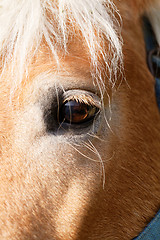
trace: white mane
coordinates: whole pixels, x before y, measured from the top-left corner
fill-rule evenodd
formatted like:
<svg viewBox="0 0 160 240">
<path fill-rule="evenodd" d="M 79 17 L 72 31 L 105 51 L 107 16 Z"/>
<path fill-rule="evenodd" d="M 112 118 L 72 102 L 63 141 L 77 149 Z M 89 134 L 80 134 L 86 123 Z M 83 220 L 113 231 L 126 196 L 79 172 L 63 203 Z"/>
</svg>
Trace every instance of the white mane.
<svg viewBox="0 0 160 240">
<path fill-rule="evenodd" d="M 111 0 L 102 1 L 104 0 L 2 0 L 0 4 L 0 54 L 2 58 L 2 69 L 4 70 L 9 62 L 13 75 L 16 76 L 15 86 L 19 84 L 23 75 L 26 71 L 29 62 L 40 45 L 43 37 L 47 43 L 58 63 L 58 58 L 57 49 L 59 48 L 67 50 L 68 37 L 71 32 L 73 32 L 73 25 L 77 25 L 89 49 L 91 57 L 92 66 L 95 65 L 97 74 L 101 75 L 101 71 L 98 67 L 98 54 L 102 55 L 107 69 L 115 74 L 117 70 L 119 62 L 122 62 L 122 54 L 120 32 L 120 26 L 115 17 L 115 12 L 118 16 L 116 9 Z M 103 47 L 103 39 L 108 40 L 109 44 L 108 52 Z M 109 68 L 108 64 L 109 58 L 111 62 L 111 66 Z M 70 22 L 69 27 L 65 24 L 68 20 Z M 52 19 L 48 17 L 52 15 Z"/>
<path fill-rule="evenodd" d="M 159 3 L 155 6 L 157 7 L 152 7 L 148 13 L 147 15 L 152 25 L 157 41 L 160 47 L 160 3 Z"/>
</svg>

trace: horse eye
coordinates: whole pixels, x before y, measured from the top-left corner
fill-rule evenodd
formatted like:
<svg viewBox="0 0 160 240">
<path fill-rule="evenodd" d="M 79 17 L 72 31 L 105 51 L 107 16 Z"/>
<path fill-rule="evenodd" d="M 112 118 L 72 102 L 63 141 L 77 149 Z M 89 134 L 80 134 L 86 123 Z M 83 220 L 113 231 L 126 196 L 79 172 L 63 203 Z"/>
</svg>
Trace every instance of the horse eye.
<svg viewBox="0 0 160 240">
<path fill-rule="evenodd" d="M 78 124 L 85 123 L 90 121 L 93 120 L 96 114 L 96 112 L 97 114 L 99 110 L 100 109 L 95 106 L 81 102 L 75 100 L 65 101 L 61 108 L 59 114 L 59 122 L 61 123 Z"/>
</svg>

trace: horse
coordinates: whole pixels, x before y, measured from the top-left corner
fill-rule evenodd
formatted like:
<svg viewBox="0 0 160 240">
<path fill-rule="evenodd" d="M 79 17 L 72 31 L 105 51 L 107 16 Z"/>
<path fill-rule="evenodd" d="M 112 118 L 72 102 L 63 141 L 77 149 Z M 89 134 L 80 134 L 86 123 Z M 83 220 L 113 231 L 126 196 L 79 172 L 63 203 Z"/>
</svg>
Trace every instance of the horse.
<svg viewBox="0 0 160 240">
<path fill-rule="evenodd" d="M 0 5 L 0 121 L 0 240 L 107 240 L 126 240 L 137 238 L 149 224 L 150 228 L 160 208 L 160 116 L 155 93 L 155 81 L 157 74 L 158 64 L 153 63 L 154 57 L 159 57 L 160 35 L 160 5 L 159 0 L 54 0 L 1 0 Z M 153 39 L 155 45 L 148 51 L 148 45 L 146 35 Z M 154 239 L 145 237 L 139 239 Z"/>
</svg>

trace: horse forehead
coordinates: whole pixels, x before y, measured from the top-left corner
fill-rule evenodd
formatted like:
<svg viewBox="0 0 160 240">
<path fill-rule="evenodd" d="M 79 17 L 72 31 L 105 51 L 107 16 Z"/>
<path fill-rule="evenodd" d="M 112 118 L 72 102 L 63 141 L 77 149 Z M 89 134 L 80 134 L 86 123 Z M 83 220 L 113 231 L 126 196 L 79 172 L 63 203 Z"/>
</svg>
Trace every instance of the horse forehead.
<svg viewBox="0 0 160 240">
<path fill-rule="evenodd" d="M 42 47 L 42 52 L 41 50 L 39 55 L 38 53 L 34 62 L 29 66 L 28 77 L 23 79 L 22 84 L 27 88 L 31 84 L 34 89 L 41 85 L 45 84 L 45 81 L 50 82 L 51 85 L 54 86 L 54 84 L 61 85 L 65 87 L 69 88 L 69 85 L 72 88 L 88 85 L 93 85 L 93 81 L 92 76 L 90 63 L 88 53 L 86 50 L 80 48 L 78 41 L 76 46 L 72 47 L 68 55 L 62 55 L 64 56 L 59 55 L 58 64 L 52 56 L 52 52 L 48 49 Z"/>
<path fill-rule="evenodd" d="M 112 25 L 118 25 L 115 19 L 115 15 L 111 13 L 114 6 L 110 1 L 106 1 L 107 5 L 102 4 L 103 1 L 96 1 L 92 0 L 88 2 L 84 1 L 80 2 L 76 1 L 67 1 L 61 0 L 59 6 L 57 1 L 44 1 L 37 0 L 29 6 L 28 1 L 21 2 L 17 1 L 17 8 L 9 10 L 5 9 L 5 3 L 8 7 L 10 1 L 4 2 L 4 13 L 2 17 L 2 20 L 7 22 L 4 32 L 0 40 L 6 39 L 2 43 L 2 56 L 4 53 L 4 60 L 7 59 L 6 63 L 11 65 L 11 71 L 17 75 L 12 82 L 12 85 L 18 85 L 23 77 L 24 70 L 28 71 L 26 64 L 30 63 L 29 59 L 33 52 L 37 54 L 37 50 L 44 51 L 43 47 L 45 46 L 47 50 L 43 56 L 38 51 L 38 55 L 41 59 L 37 61 L 37 56 L 36 58 L 37 64 L 33 59 L 31 68 L 34 74 L 38 69 L 37 65 L 41 65 L 41 71 L 46 68 L 46 63 L 50 62 L 50 58 L 59 58 L 60 64 L 62 66 L 61 55 L 62 51 L 65 55 L 62 54 L 65 59 L 63 60 L 67 66 L 67 70 L 69 69 L 85 73 L 89 72 L 90 63 L 94 65 L 98 70 L 106 71 L 110 58 L 114 57 L 112 69 L 116 69 L 121 56 L 121 42 L 119 41 L 120 31 L 118 26 L 114 27 Z M 7 14 L 11 14 L 15 24 L 13 24 Z M 55 69 L 53 60 L 49 69 Z M 98 68 L 97 65 L 102 65 L 101 62 L 105 63 L 103 67 Z M 108 42 L 110 51 L 107 51 L 107 40 Z M 113 52 L 113 54 L 108 54 L 108 52 Z M 36 66 L 36 71 L 32 68 Z M 36 11 L 32 10 L 36 7 Z M 9 11 L 5 15 L 5 11 Z M 21 30 L 25 28 L 25 32 Z M 15 65 L 16 60 L 18 66 Z M 8 51 L 5 51 L 6 47 Z M 65 56 L 69 54 L 70 56 Z"/>
</svg>

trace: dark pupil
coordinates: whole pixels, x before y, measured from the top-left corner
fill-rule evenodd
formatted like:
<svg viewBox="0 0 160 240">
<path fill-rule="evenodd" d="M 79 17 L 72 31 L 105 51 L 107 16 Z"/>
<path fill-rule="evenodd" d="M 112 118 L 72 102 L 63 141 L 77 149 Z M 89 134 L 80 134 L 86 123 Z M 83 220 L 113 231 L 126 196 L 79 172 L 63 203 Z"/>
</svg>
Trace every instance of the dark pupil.
<svg viewBox="0 0 160 240">
<path fill-rule="evenodd" d="M 69 101 L 63 104 L 62 109 L 60 112 L 60 120 L 61 122 L 72 123 L 76 123 L 74 124 L 84 122 L 90 118 L 90 112 L 93 111 L 93 107 L 87 104 L 78 102 L 76 101 Z"/>
</svg>

